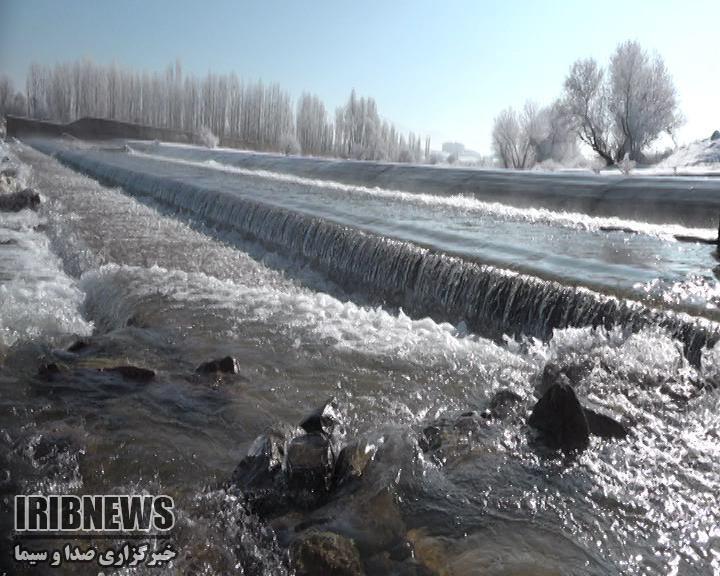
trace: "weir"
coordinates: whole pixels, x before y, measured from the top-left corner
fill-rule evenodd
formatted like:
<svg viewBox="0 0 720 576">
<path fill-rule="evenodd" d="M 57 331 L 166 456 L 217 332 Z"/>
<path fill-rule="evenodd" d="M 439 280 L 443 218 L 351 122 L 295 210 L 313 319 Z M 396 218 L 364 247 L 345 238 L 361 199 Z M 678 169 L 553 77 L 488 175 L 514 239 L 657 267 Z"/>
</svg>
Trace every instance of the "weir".
<svg viewBox="0 0 720 576">
<path fill-rule="evenodd" d="M 304 158 L 207 148 L 157 145 L 145 142 L 132 142 L 132 148 L 151 154 L 196 161 L 212 161 L 238 168 L 261 170 L 353 185 L 443 196 L 464 195 L 488 202 L 498 202 L 522 208 L 544 208 L 588 214 L 593 216 L 626 218 L 659 224 L 674 223 L 692 227 L 715 228 L 720 210 L 720 179 L 715 177 L 667 177 L 635 175 L 628 177 L 619 174 L 561 173 L 463 168 L 455 166 L 451 169 L 433 166 L 312 158 Z"/>
<path fill-rule="evenodd" d="M 638 302 L 620 299 L 593 291 L 498 268 L 407 242 L 369 233 L 314 217 L 240 197 L 207 186 L 152 175 L 92 158 L 80 151 L 55 149 L 48 146 L 46 151 L 68 166 L 111 186 L 120 186 L 133 195 L 149 197 L 173 210 L 187 213 L 214 226 L 231 229 L 272 249 L 307 262 L 347 290 L 362 289 L 374 301 L 390 306 L 402 307 L 411 316 L 429 316 L 437 321 L 464 322 L 474 333 L 497 340 L 505 334 L 514 336 L 525 335 L 548 339 L 555 328 L 601 326 L 609 329 L 616 326 L 632 331 L 659 325 L 683 343 L 687 358 L 695 364 L 699 363 L 702 349 L 715 343 L 720 337 L 716 323 L 679 312 L 655 309 Z"/>
</svg>

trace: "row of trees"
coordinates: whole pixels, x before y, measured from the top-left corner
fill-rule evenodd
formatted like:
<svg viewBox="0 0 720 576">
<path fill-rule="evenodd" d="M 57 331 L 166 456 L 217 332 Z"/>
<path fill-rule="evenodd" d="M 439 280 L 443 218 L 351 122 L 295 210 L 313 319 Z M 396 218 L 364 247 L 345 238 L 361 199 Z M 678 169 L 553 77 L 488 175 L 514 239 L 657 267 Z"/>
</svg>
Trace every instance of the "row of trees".
<svg viewBox="0 0 720 576">
<path fill-rule="evenodd" d="M 202 78 L 184 74 L 179 62 L 162 72 L 142 73 L 121 68 L 115 65 L 106 66 L 83 60 L 51 66 L 31 65 L 27 74 L 24 113 L 33 118 L 65 122 L 88 116 L 107 118 L 202 134 L 205 141 L 214 141 L 207 135 L 214 135 L 224 145 L 311 155 L 336 156 L 364 159 L 400 161 L 420 161 L 429 154 L 429 142 L 412 133 L 403 135 L 391 124 L 380 117 L 373 98 L 359 98 L 353 90 L 346 104 L 337 109 L 333 122 L 323 102 L 313 94 L 302 94 L 295 106 L 289 94 L 278 85 L 243 81 L 234 74 L 220 75 L 211 73 Z"/>
<path fill-rule="evenodd" d="M 546 160 L 565 163 L 578 156 L 578 141 L 587 146 L 607 165 L 619 164 L 624 161 L 642 161 L 644 153 L 662 134 L 672 135 L 682 121 L 678 106 L 674 84 L 660 56 L 651 57 L 637 42 L 629 41 L 620 44 L 615 51 L 606 70 L 593 59 L 578 60 L 572 66 L 565 80 L 562 95 L 550 106 L 541 109 L 529 102 L 521 113 L 517 113 L 511 108 L 502 111 L 495 119 L 492 137 L 493 151 L 506 168 L 524 169 Z"/>
</svg>

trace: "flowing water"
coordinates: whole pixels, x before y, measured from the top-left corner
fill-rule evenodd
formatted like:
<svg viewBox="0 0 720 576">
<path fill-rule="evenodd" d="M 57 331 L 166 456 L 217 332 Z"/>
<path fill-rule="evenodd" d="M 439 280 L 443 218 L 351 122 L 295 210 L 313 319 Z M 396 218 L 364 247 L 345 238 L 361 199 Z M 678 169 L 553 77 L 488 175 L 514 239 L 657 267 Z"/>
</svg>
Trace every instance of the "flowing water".
<svg viewBox="0 0 720 576">
<path fill-rule="evenodd" d="M 482 198 L 376 187 L 267 170 L 267 163 L 253 167 L 195 149 L 153 145 L 95 146 L 39 141 L 5 144 L 2 152 L 44 199 L 39 212 L 0 213 L 0 450 L 4 511 L 12 493 L 169 493 L 180 511 L 173 539 L 181 553 L 166 573 L 287 573 L 288 518 L 269 524 L 247 512 L 235 493 L 222 487 L 257 436 L 270 427 L 288 429 L 328 397 L 334 396 L 344 419 L 347 440 L 362 439 L 373 447 L 374 457 L 357 492 L 336 494 L 325 506 L 301 518 L 354 538 L 369 574 L 720 574 L 720 425 L 718 311 L 720 296 L 712 245 L 675 241 L 674 234 L 710 238 L 714 231 L 683 223 L 661 223 L 499 204 Z M 577 392 L 583 403 L 632 425 L 627 440 L 592 439 L 589 449 L 573 460 L 538 446 L 523 417 L 534 403 L 533 393 L 547 362 L 578 368 Z M 439 454 L 422 453 L 417 440 L 426 424 L 485 409 L 496 391 L 509 388 L 522 397 L 520 416 L 488 421 L 477 434 L 457 434 Z M 198 363 L 229 354 L 239 359 L 241 374 L 213 377 L 193 373 Z M 130 382 L 96 368 L 128 363 L 154 368 L 158 376 L 149 383 Z M 48 360 L 63 364 L 61 373 L 48 380 L 37 373 Z M 90 346 L 79 355 L 62 351 L 78 337 L 89 337 Z"/>
</svg>

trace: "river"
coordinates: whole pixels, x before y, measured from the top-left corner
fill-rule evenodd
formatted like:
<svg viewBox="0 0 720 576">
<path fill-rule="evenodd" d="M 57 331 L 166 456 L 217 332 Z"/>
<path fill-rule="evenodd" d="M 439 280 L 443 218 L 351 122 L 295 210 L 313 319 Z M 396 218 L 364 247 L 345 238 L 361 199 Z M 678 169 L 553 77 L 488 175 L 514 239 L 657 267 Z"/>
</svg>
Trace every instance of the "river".
<svg viewBox="0 0 720 576">
<path fill-rule="evenodd" d="M 134 142 L 95 144 L 40 139 L 4 144 L 2 152 L 44 199 L 38 212 L 0 213 L 0 452 L 3 493 L 171 493 L 178 509 L 174 539 L 180 554 L 166 573 L 287 573 L 287 546 L 304 522 L 354 538 L 367 574 L 720 574 L 720 400 L 719 302 L 714 245 L 677 241 L 675 235 L 714 238 L 714 224 L 696 216 L 715 205 L 646 219 L 549 200 L 502 202 L 464 187 L 450 194 L 402 181 L 409 167 L 383 186 L 365 165 L 318 169 L 316 161 Z M 303 416 L 333 396 L 344 423 L 343 441 L 362 440 L 374 454 L 357 490 L 341 491 L 320 507 L 265 520 L 252 515 L 225 483 L 256 437 L 271 427 L 290 432 Z M 592 439 L 589 449 L 572 459 L 540 447 L 524 420 L 535 402 L 534 391 L 548 363 L 576 368 L 580 401 L 629 425 L 625 440 Z M 451 433 L 440 452 L 422 451 L 418 441 L 426 425 L 485 411 L 496 391 L 510 389 L 522 399 L 516 415 L 484 421 L 470 434 Z M 152 367 L 157 377 L 142 385 L 96 369 L 121 363 Z M 238 359 L 239 375 L 206 376 L 194 371 L 201 362 L 227 355 Z M 602 176 L 553 175 L 562 196 Z M 704 199 L 720 186 L 711 179 L 696 179 Z M 63 365 L 50 380 L 37 373 L 50 360 Z M 693 181 L 668 179 L 658 194 L 691 185 Z M 90 343 L 80 354 L 65 351 L 79 337 Z M 574 183 L 563 192 L 563 177 Z"/>
</svg>

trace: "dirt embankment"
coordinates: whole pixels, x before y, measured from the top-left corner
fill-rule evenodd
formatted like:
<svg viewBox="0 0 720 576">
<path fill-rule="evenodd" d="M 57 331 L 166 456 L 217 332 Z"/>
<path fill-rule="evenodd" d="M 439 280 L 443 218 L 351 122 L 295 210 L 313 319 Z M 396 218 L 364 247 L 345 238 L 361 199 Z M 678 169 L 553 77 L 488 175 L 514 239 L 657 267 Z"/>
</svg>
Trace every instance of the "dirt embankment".
<svg viewBox="0 0 720 576">
<path fill-rule="evenodd" d="M 103 140 L 116 138 L 146 140 L 158 140 L 183 143 L 192 143 L 196 141 L 196 137 L 191 133 L 99 118 L 83 118 L 67 124 L 63 124 L 32 119 L 22 117 L 6 116 L 7 136 L 37 135 L 58 136 L 68 135 L 78 138 L 88 140 Z"/>
</svg>

